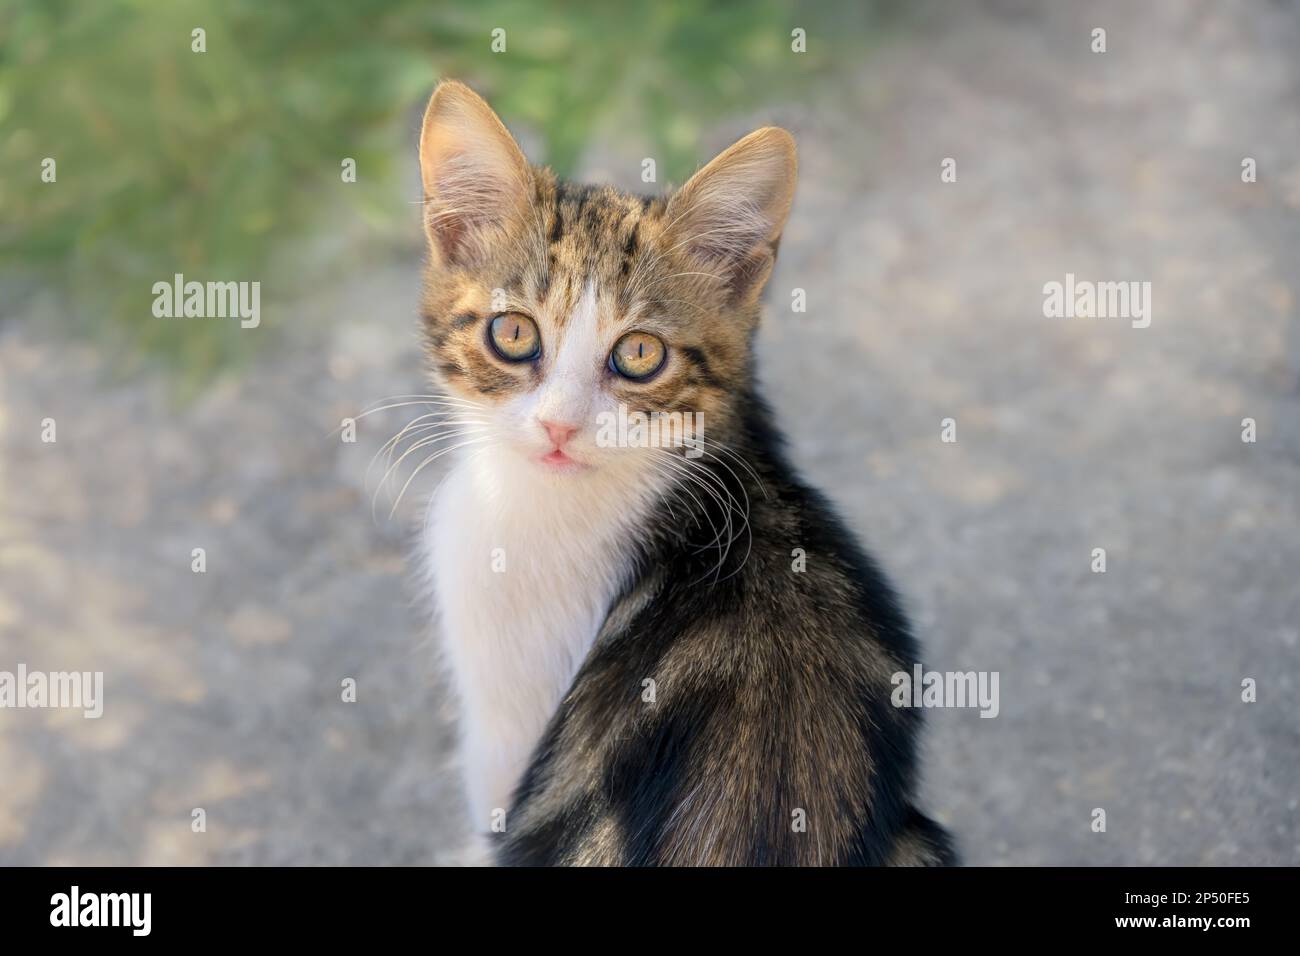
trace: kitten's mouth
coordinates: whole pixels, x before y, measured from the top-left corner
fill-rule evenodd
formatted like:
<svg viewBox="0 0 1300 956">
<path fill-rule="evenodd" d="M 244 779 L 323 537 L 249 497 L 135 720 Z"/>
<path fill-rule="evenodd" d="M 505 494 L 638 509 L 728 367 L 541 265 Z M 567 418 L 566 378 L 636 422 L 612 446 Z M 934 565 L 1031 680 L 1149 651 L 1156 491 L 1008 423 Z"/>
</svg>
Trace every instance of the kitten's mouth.
<svg viewBox="0 0 1300 956">
<path fill-rule="evenodd" d="M 570 457 L 561 448 L 557 448 L 539 458 L 543 464 L 553 469 L 562 471 L 586 469 L 588 466 Z"/>
</svg>

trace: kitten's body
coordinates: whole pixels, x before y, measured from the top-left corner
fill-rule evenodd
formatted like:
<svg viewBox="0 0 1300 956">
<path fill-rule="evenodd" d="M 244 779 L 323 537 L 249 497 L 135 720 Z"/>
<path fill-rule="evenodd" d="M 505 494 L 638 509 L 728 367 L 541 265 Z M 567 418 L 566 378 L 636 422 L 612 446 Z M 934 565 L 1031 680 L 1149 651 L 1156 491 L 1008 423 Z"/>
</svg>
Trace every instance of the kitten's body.
<svg viewBox="0 0 1300 956">
<path fill-rule="evenodd" d="M 913 644 L 889 587 L 819 495 L 802 485 L 783 453 L 749 371 L 759 294 L 770 270 L 793 188 L 793 149 L 787 133 L 764 129 L 731 148 L 669 200 L 644 200 L 608 189 L 565 186 L 543 169 L 531 169 L 486 105 L 464 87 L 448 83 L 430 103 L 421 148 L 432 256 L 423 312 L 452 435 L 467 445 L 434 499 L 426 539 L 447 655 L 460 699 L 470 817 L 481 832 L 505 822 L 494 838 L 502 862 L 525 864 L 936 864 L 952 859 L 945 834 L 913 809 L 917 712 L 890 707 L 891 673 L 912 670 Z M 620 406 L 703 414 L 703 457 L 692 460 L 682 449 L 607 448 L 595 440 L 592 421 Z M 611 354 L 630 334 L 664 347 L 654 373 L 630 378 Z M 493 342 L 497 320 L 509 316 L 513 349 L 523 328 L 542 345 L 514 359 Z"/>
</svg>

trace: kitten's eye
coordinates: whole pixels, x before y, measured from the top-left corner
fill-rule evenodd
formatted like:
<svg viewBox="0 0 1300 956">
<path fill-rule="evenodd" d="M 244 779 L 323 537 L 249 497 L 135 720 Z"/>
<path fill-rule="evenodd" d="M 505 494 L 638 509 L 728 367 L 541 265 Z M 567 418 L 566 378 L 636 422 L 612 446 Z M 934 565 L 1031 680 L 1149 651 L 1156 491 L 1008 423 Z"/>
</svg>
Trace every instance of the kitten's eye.
<svg viewBox="0 0 1300 956">
<path fill-rule="evenodd" d="M 642 332 L 630 332 L 619 339 L 610 355 L 610 364 L 612 369 L 627 378 L 634 380 L 645 379 L 657 371 L 663 364 L 666 357 L 666 348 L 663 342 L 655 336 Z"/>
<path fill-rule="evenodd" d="M 489 328 L 489 339 L 493 348 L 501 358 L 513 362 L 525 361 L 535 358 L 540 352 L 540 334 L 536 324 L 532 319 L 520 313 L 511 312 L 496 316 L 491 322 Z"/>
</svg>

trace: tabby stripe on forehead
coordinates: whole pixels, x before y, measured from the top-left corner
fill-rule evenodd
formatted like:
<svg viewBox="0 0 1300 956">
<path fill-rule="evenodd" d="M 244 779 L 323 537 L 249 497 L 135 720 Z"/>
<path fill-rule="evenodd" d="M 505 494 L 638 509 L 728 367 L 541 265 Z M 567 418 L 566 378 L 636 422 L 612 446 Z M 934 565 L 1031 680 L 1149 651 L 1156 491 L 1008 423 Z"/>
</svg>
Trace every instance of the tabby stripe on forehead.
<svg viewBox="0 0 1300 956">
<path fill-rule="evenodd" d="M 573 218 L 573 223 L 580 223 L 583 215 L 584 209 L 588 200 L 590 193 L 588 189 L 585 188 L 579 191 L 575 212 Z"/>
<path fill-rule="evenodd" d="M 546 268 L 540 277 L 538 285 L 538 296 L 544 300 L 549 292 L 552 272 L 555 268 L 556 262 L 556 258 L 553 250 L 548 253 Z"/>
<path fill-rule="evenodd" d="M 633 224 L 623 248 L 623 258 L 621 266 L 621 275 L 626 276 L 629 272 L 632 258 L 637 250 L 638 244 L 639 222 Z"/>
</svg>

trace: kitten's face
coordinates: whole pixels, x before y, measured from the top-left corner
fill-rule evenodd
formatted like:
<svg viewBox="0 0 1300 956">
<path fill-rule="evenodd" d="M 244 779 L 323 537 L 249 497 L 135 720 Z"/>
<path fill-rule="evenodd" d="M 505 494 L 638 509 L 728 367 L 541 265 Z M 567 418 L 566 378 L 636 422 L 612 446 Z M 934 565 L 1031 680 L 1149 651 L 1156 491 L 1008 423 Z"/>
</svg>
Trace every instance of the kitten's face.
<svg viewBox="0 0 1300 956">
<path fill-rule="evenodd" d="M 422 309 L 436 381 L 477 430 L 473 437 L 507 447 L 542 473 L 571 481 L 578 475 L 615 469 L 666 470 L 663 458 L 726 439 L 750 373 L 750 343 L 758 312 L 757 298 L 768 276 L 792 196 L 795 168 L 792 139 L 780 129 L 759 130 L 724 152 L 670 199 L 645 199 L 608 188 L 560 184 L 548 170 L 530 167 L 509 134 L 484 102 L 466 87 L 448 81 L 436 90 L 427 111 L 420 145 L 430 263 Z M 639 441 L 634 428 L 638 414 L 681 416 L 661 420 L 656 437 Z"/>
</svg>

